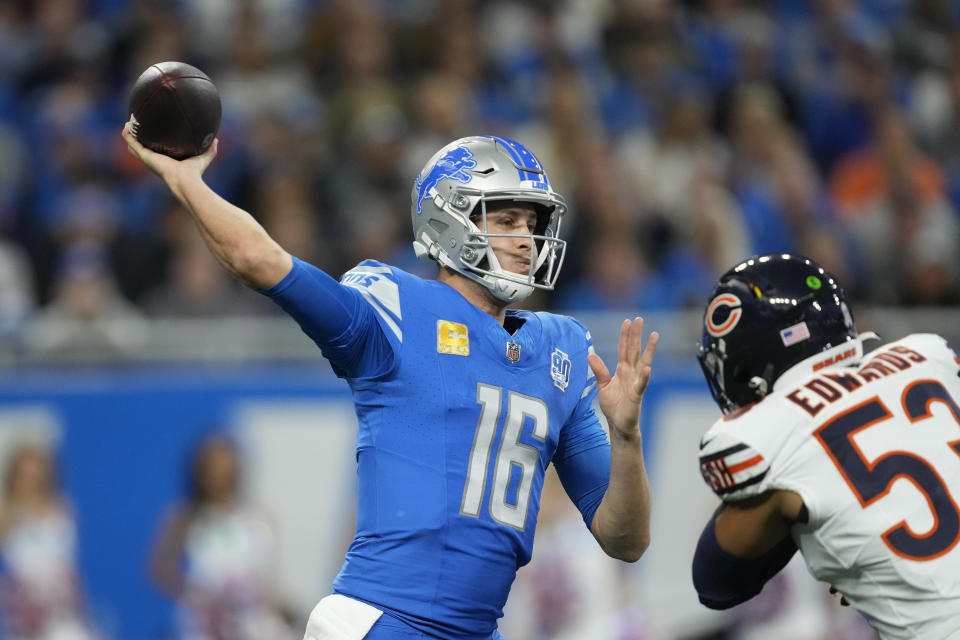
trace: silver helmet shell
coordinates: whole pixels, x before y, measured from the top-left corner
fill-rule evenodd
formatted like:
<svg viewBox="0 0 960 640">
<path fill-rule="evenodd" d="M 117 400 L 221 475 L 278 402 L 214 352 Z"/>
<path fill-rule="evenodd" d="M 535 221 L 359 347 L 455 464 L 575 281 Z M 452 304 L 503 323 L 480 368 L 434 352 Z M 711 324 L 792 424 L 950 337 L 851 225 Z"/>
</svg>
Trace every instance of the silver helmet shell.
<svg viewBox="0 0 960 640">
<path fill-rule="evenodd" d="M 416 179 L 411 194 L 411 210 L 414 239 L 413 246 L 419 259 L 448 267 L 488 288 L 497 299 L 509 303 L 523 300 L 536 289 L 553 290 L 562 264 L 566 242 L 558 238 L 561 221 L 567 210 L 564 199 L 552 189 L 544 169 L 534 154 L 520 144 L 502 137 L 475 136 L 455 140 L 438 151 L 426 164 Z M 513 201 L 533 204 L 537 211 L 537 225 L 532 234 L 497 234 L 487 232 L 486 207 L 490 201 Z M 529 273 L 514 273 L 502 269 L 489 242 L 490 237 L 530 237 L 533 254 Z"/>
</svg>

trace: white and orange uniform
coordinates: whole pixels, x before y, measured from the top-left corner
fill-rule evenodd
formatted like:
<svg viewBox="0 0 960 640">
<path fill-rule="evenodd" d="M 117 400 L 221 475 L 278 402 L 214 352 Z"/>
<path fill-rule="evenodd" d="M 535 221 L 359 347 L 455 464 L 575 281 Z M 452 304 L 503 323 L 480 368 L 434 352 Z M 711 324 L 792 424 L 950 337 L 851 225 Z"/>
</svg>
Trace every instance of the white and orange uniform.
<svg viewBox="0 0 960 640">
<path fill-rule="evenodd" d="M 704 479 L 725 502 L 741 500 L 771 490 L 790 490 L 800 495 L 809 512 L 809 523 L 793 525 L 791 532 L 813 576 L 836 587 L 868 619 L 884 639 L 960 640 L 960 376 L 960 361 L 939 335 L 913 334 L 863 355 L 860 341 L 847 343 L 801 362 L 783 374 L 766 397 L 717 421 L 701 439 L 700 464 Z"/>
</svg>

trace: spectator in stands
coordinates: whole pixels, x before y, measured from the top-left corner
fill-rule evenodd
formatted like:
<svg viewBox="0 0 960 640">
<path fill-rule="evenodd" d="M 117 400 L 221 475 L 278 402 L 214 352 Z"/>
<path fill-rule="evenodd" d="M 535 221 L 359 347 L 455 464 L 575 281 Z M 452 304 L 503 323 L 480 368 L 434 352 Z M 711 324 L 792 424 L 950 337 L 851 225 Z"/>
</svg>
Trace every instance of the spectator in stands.
<svg viewBox="0 0 960 640">
<path fill-rule="evenodd" d="M 637 240 L 632 234 L 620 232 L 602 235 L 591 242 L 583 262 L 584 270 L 582 277 L 569 284 L 554 298 L 555 306 L 559 309 L 572 312 L 624 311 L 629 309 L 666 310 L 673 308 L 673 299 L 665 295 L 668 291 L 664 284 L 644 261 Z"/>
<path fill-rule="evenodd" d="M 650 129 L 665 118 L 669 109 L 667 102 L 672 89 L 683 75 L 679 58 L 682 54 L 678 39 L 675 3 L 663 2 L 619 2 L 604 31 L 608 60 L 615 73 L 608 84 L 600 89 L 601 112 L 607 128 L 614 136 L 638 129 Z"/>
<path fill-rule="evenodd" d="M 4 569 L 0 576 L 0 614 L 3 620 L 3 637 L 12 640 L 93 640 L 96 636 L 86 619 L 81 583 L 75 564 L 76 526 L 71 508 L 57 485 L 57 474 L 54 462 L 49 451 L 37 445 L 25 444 L 15 448 L 8 459 L 5 474 L 3 502 L 0 506 L 0 555 Z"/>
<path fill-rule="evenodd" d="M 413 82 L 409 92 L 411 107 L 410 131 L 405 142 L 402 161 L 404 175 L 414 175 L 432 154 L 448 140 L 468 135 L 475 118 L 474 107 L 470 102 L 470 88 L 462 78 L 449 72 L 434 70 L 421 75 Z"/>
<path fill-rule="evenodd" d="M 297 165 L 282 166 L 269 168 L 258 182 L 255 190 L 253 207 L 267 232 L 285 247 L 289 246 L 292 254 L 325 266 L 334 248 L 333 230 L 325 226 L 328 222 L 322 210 L 318 212 L 312 198 L 312 186 L 307 172 Z M 191 228 L 186 236 L 194 239 L 196 235 Z"/>
<path fill-rule="evenodd" d="M 689 238 L 693 232 L 691 225 L 696 214 L 691 199 L 696 180 L 701 175 L 722 176 L 729 157 L 728 145 L 714 133 L 710 126 L 711 110 L 709 95 L 695 81 L 676 86 L 670 97 L 667 112 L 663 120 L 652 134 L 642 131 L 625 137 L 618 142 L 618 157 L 625 173 L 622 178 L 632 189 L 632 201 L 640 204 L 646 212 L 656 212 L 673 231 L 682 238 Z M 722 184 L 718 184 L 719 189 L 726 189 Z"/>
<path fill-rule="evenodd" d="M 308 123 L 316 119 L 323 111 L 321 101 L 312 88 L 307 67 L 298 59 L 290 55 L 291 40 L 287 34 L 276 41 L 267 41 L 271 31 L 262 24 L 262 12 L 256 11 L 253 5 L 238 5 L 246 8 L 237 11 L 236 24 L 227 41 L 232 49 L 231 63 L 220 70 L 216 77 L 216 83 L 223 102 L 245 128 L 251 121 L 264 116 L 275 116 L 293 124 Z M 287 46 L 278 48 L 278 42 Z"/>
<path fill-rule="evenodd" d="M 24 323 L 35 308 L 35 298 L 31 271 L 24 252 L 21 247 L 0 237 L 0 344 L 18 339 Z"/>
<path fill-rule="evenodd" d="M 134 77 L 158 60 L 184 60 L 202 67 L 216 80 L 225 102 L 218 161 L 208 174 L 218 191 L 294 237 L 319 239 L 318 252 L 333 273 L 346 266 L 355 211 L 387 212 L 408 195 L 408 175 L 440 141 L 479 131 L 523 139 L 557 168 L 554 180 L 574 195 L 568 229 L 600 237 L 617 220 L 639 219 L 652 269 L 660 279 L 726 262 L 717 255 L 796 248 L 810 227 L 852 239 L 850 289 L 874 302 L 945 305 L 960 297 L 960 282 L 949 263 L 953 243 L 913 255 L 894 233 L 865 237 L 853 211 L 864 211 L 864 156 L 887 156 L 873 128 L 894 100 L 911 115 L 904 128 L 915 155 L 930 154 L 917 195 L 921 211 L 930 208 L 930 176 L 939 172 L 937 197 L 960 207 L 960 9 L 945 0 L 923 0 L 915 3 L 836 0 L 815 3 L 671 2 L 472 3 L 279 0 L 169 2 L 105 0 L 0 3 L 0 156 L 9 160 L 0 167 L 0 233 L 26 251 L 39 302 L 50 300 L 66 243 L 58 234 L 74 195 L 94 187 L 116 203 L 103 245 L 109 258 L 106 269 L 125 297 L 141 305 L 176 272 L 164 228 L 168 199 L 117 144 L 113 127 Z M 272 215 L 268 198 L 285 197 L 266 168 L 279 165 L 307 188 Z M 905 266 L 901 284 L 878 283 L 874 254 L 896 256 Z M 384 217 L 384 233 L 372 249 L 395 260 L 406 244 Z M 568 275 L 582 272 L 582 249 L 568 255 Z M 949 233 L 949 215 L 933 214 L 941 233 Z M 305 204 L 313 216 L 292 213 Z M 841 226 L 832 227 L 835 206 Z"/>
<path fill-rule="evenodd" d="M 29 348 L 48 358 L 55 357 L 64 361 L 86 361 L 129 357 L 146 339 L 146 330 L 140 310 L 134 307 L 121 296 L 106 260 L 103 247 L 93 242 L 86 241 L 73 244 L 63 254 L 51 302 L 42 308 L 34 320 L 25 330 L 24 341 Z"/>
<path fill-rule="evenodd" d="M 178 601 L 177 637 L 186 640 L 285 640 L 299 637 L 284 618 L 272 582 L 274 540 L 272 525 L 263 512 L 243 499 L 241 462 L 235 444 L 223 433 L 214 433 L 203 440 L 193 452 L 185 500 L 171 509 L 158 534 L 150 565 L 152 578 L 159 589 Z"/>
<path fill-rule="evenodd" d="M 847 156 L 838 165 L 831 181 L 833 197 L 840 221 L 849 230 L 863 265 L 862 289 L 871 301 L 889 304 L 909 301 L 916 304 L 946 304 L 955 295 L 960 256 L 960 220 L 945 196 L 945 184 L 939 169 L 916 145 L 900 110 L 891 106 L 878 113 L 870 146 Z"/>
<path fill-rule="evenodd" d="M 911 124 L 919 142 L 928 150 L 942 171 L 947 182 L 948 195 L 955 209 L 960 208 L 960 30 L 950 50 L 955 59 L 943 70 L 933 68 L 917 75 L 912 85 L 914 96 L 910 109 Z"/>
<path fill-rule="evenodd" d="M 263 314 L 267 309 L 254 296 L 250 296 L 225 274 L 206 249 L 205 245 L 194 236 L 184 236 L 174 249 L 169 277 L 163 284 L 147 296 L 144 302 L 144 308 L 151 315 L 157 317 L 202 318 L 221 318 L 229 316 L 246 316 Z"/>
<path fill-rule="evenodd" d="M 745 215 L 752 242 L 752 252 L 794 250 L 794 238 L 801 229 L 812 221 L 827 216 L 826 201 L 816 170 L 804 152 L 795 132 L 785 120 L 782 101 L 777 93 L 767 85 L 750 84 L 739 87 L 734 94 L 730 111 L 730 136 L 733 156 L 729 166 L 730 183 Z"/>
</svg>

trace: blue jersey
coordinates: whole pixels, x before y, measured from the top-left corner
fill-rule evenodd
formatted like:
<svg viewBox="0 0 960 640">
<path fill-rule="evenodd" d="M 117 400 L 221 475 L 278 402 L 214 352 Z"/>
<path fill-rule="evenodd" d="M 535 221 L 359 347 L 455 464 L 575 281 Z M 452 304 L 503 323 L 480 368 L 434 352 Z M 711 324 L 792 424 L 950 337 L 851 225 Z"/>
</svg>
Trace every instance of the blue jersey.
<svg viewBox="0 0 960 640">
<path fill-rule="evenodd" d="M 566 490 L 589 525 L 609 482 L 610 445 L 592 407 L 597 388 L 586 359 L 592 348 L 589 332 L 572 318 L 550 314 L 507 310 L 508 326 L 522 324 L 513 334 L 445 283 L 423 279 L 378 262 L 366 261 L 344 275 L 339 284 L 312 266 L 297 260 L 287 278 L 268 291 L 319 345 L 339 376 L 346 378 L 352 390 L 359 424 L 357 450 L 359 492 L 356 533 L 333 591 L 369 603 L 433 636 L 462 639 L 488 638 L 495 629 L 517 569 L 529 560 L 546 466 L 553 461 Z M 330 313 L 343 318 L 331 324 Z"/>
</svg>

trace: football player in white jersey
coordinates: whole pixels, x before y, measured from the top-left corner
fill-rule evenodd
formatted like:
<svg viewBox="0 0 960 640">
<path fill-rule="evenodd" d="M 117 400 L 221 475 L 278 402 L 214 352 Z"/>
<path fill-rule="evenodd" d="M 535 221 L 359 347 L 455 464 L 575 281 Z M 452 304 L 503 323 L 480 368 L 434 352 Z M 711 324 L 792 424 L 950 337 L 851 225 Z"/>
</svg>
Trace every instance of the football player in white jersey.
<svg viewBox="0 0 960 640">
<path fill-rule="evenodd" d="M 800 550 L 813 576 L 836 587 L 885 639 L 960 640 L 960 420 L 960 361 L 943 338 L 932 334 L 912 334 L 865 353 L 862 342 L 876 335 L 857 333 L 842 289 L 831 274 L 809 259 L 787 254 L 755 256 L 722 275 L 706 309 L 699 359 L 713 394 L 724 415 L 700 439 L 701 475 L 723 502 L 702 532 L 693 562 L 693 578 L 701 603 L 721 610 L 749 599 Z"/>
</svg>

